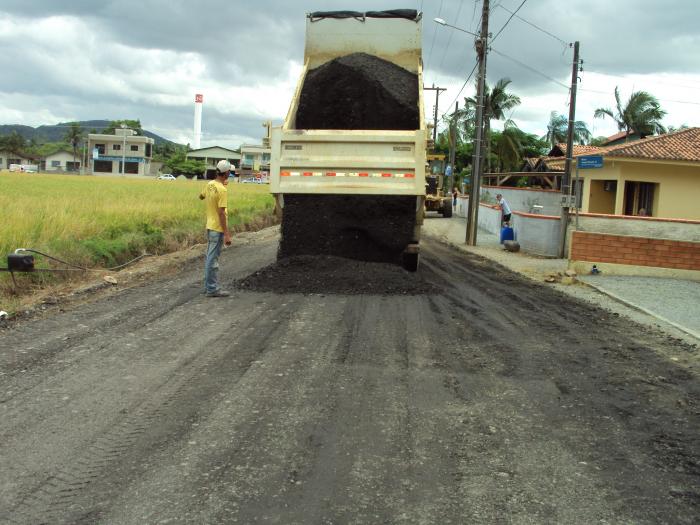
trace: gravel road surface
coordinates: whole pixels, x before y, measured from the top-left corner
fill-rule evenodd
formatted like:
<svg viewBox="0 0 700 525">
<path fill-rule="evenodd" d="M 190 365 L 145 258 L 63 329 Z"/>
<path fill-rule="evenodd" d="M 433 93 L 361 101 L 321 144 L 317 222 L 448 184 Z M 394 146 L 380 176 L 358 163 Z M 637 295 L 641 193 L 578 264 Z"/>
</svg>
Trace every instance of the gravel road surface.
<svg viewBox="0 0 700 525">
<path fill-rule="evenodd" d="M 432 293 L 358 295 L 285 293 L 234 288 L 231 298 L 205 298 L 201 293 L 201 262 L 186 264 L 181 273 L 0 331 L 0 523 L 277 523 L 282 524 L 407 523 L 697 523 L 700 505 L 700 390 L 696 349 L 572 299 L 478 258 L 427 240 L 418 277 L 433 287 Z M 276 238 L 224 251 L 220 273 L 230 284 L 275 261 Z"/>
</svg>

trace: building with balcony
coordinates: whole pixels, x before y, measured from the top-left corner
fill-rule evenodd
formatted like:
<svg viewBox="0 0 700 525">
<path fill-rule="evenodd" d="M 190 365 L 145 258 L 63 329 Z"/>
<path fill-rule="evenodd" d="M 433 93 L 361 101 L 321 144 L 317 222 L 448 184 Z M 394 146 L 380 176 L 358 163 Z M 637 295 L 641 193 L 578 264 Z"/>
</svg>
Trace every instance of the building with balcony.
<svg viewBox="0 0 700 525">
<path fill-rule="evenodd" d="M 102 134 L 88 134 L 88 150 L 89 154 L 88 165 L 91 172 L 96 175 L 135 175 L 148 176 L 150 172 L 150 165 L 153 153 L 154 139 L 136 135 L 133 129 L 116 129 L 114 135 Z"/>
<path fill-rule="evenodd" d="M 270 147 L 264 144 L 260 145 L 242 144 L 240 149 L 241 153 L 240 176 L 243 178 L 247 176 L 252 176 L 269 173 L 270 167 L 270 161 L 271 151 Z"/>
</svg>

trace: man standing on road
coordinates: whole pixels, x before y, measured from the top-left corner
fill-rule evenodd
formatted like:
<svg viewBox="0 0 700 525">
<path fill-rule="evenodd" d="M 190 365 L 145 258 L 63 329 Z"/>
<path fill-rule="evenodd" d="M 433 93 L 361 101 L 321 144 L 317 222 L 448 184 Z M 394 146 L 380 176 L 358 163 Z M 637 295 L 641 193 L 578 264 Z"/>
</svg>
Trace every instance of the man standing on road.
<svg viewBox="0 0 700 525">
<path fill-rule="evenodd" d="M 205 199 L 207 220 L 206 228 L 208 241 L 205 268 L 205 293 L 207 297 L 228 297 L 230 293 L 222 289 L 218 281 L 219 258 L 223 245 L 231 246 L 231 235 L 228 229 L 227 218 L 227 191 L 226 187 L 231 166 L 228 161 L 222 160 L 217 164 L 216 178 L 208 183 L 200 197 Z"/>
<path fill-rule="evenodd" d="M 501 226 L 505 225 L 509 225 L 511 217 L 511 209 L 507 201 L 503 198 L 502 194 L 497 194 L 496 199 L 500 207 L 502 214 Z"/>
</svg>

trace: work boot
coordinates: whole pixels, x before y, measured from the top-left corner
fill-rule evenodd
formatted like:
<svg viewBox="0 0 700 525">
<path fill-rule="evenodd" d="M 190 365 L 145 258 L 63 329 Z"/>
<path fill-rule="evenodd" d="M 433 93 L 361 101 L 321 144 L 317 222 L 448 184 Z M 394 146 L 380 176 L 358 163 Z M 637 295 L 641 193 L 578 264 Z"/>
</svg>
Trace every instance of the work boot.
<svg viewBox="0 0 700 525">
<path fill-rule="evenodd" d="M 230 296 L 230 292 L 221 289 L 214 292 L 208 293 L 206 293 L 206 297 L 226 297 Z"/>
</svg>

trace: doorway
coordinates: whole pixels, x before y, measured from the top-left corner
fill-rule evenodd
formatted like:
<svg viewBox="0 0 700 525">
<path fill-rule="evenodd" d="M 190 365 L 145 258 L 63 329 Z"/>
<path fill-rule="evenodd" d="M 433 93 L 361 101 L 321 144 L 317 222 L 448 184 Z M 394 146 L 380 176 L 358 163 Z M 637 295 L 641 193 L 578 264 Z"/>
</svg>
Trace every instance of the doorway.
<svg viewBox="0 0 700 525">
<path fill-rule="evenodd" d="M 639 216 L 652 216 L 654 208 L 654 198 L 657 184 L 653 183 L 630 181 L 625 181 L 624 209 L 624 215 Z"/>
</svg>

